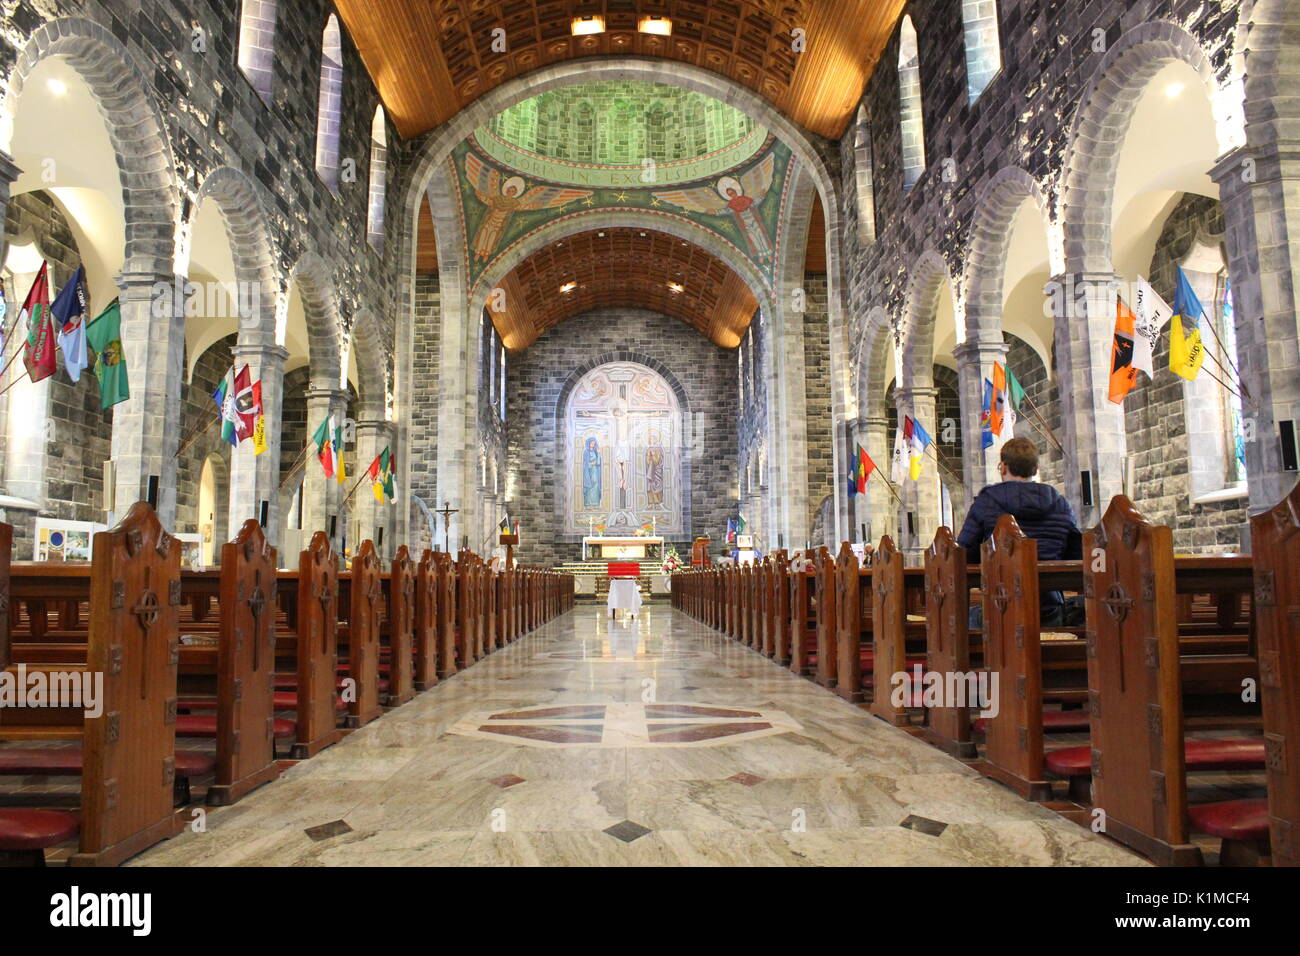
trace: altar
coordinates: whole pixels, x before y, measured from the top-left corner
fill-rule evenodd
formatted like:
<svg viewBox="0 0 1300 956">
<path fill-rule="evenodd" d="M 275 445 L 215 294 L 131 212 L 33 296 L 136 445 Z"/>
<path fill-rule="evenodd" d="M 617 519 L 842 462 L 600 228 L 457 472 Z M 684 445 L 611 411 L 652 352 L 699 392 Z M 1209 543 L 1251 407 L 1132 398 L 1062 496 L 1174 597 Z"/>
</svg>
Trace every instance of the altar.
<svg viewBox="0 0 1300 956">
<path fill-rule="evenodd" d="M 664 539 L 656 536 L 583 536 L 583 561 L 591 559 L 612 560 L 662 560 Z"/>
</svg>

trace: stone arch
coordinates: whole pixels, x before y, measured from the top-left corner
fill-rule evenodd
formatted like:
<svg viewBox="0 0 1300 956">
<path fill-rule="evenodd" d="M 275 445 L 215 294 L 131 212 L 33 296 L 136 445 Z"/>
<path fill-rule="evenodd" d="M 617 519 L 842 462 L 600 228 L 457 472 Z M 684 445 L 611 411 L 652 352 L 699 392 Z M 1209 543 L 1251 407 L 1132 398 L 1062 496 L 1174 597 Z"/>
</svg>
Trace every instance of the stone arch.
<svg viewBox="0 0 1300 956">
<path fill-rule="evenodd" d="M 574 234 L 601 228 L 633 227 L 662 232 L 691 243 L 717 257 L 745 281 L 760 304 L 770 300 L 771 290 L 762 275 L 747 257 L 716 234 L 684 218 L 671 215 L 651 215 L 637 211 L 602 210 L 598 212 L 581 213 L 551 222 L 520 240 L 487 268 L 470 293 L 470 317 L 480 316 L 491 292 L 515 267 L 541 248 Z"/>
<path fill-rule="evenodd" d="M 932 383 L 932 370 L 935 321 L 945 280 L 951 289 L 955 290 L 956 284 L 945 260 L 934 249 L 926 249 L 913 268 L 905 302 L 901 329 L 902 351 L 902 364 L 898 371 L 900 378 L 899 387 L 930 387 Z M 953 306 L 959 327 L 961 321 L 954 298 Z"/>
<path fill-rule="evenodd" d="M 278 272 L 275 265 L 276 255 L 260 187 L 241 170 L 225 165 L 212 171 L 204 180 L 194 197 L 187 229 L 190 234 L 205 200 L 212 199 L 221 213 L 231 251 L 237 282 L 254 286 L 259 292 L 254 302 L 255 314 L 240 315 L 240 337 L 245 341 L 251 332 L 265 344 L 273 344 L 276 331 L 276 301 L 280 284 Z M 242 309 L 248 300 L 241 294 L 237 299 Z"/>
<path fill-rule="evenodd" d="M 894 339 L 894 327 L 888 315 L 883 308 L 877 306 L 870 311 L 858 336 L 853 366 L 858 413 L 860 418 L 879 419 L 886 417 L 885 389 L 890 378 L 890 360 Z"/>
<path fill-rule="evenodd" d="M 1215 109 L 1216 129 L 1223 152 L 1230 148 L 1234 135 L 1225 98 L 1214 95 L 1219 85 L 1208 56 L 1191 34 L 1173 22 L 1158 20 L 1129 30 L 1110 48 L 1080 97 L 1071 126 L 1062 177 L 1060 217 L 1063 221 L 1066 267 L 1070 273 L 1106 273 L 1112 271 L 1112 195 L 1125 137 L 1138 102 L 1149 81 L 1170 62 L 1184 61 L 1198 74 Z"/>
<path fill-rule="evenodd" d="M 10 149 L 18 100 L 28 77 L 40 62 L 51 56 L 64 56 L 69 66 L 84 80 L 98 104 L 115 153 L 122 187 L 126 238 L 122 272 L 172 275 L 176 252 L 178 211 L 174 156 L 162 114 L 146 80 L 147 72 L 139 67 L 130 51 L 105 27 L 84 18 L 68 17 L 46 22 L 34 30 L 16 60 L 0 112 L 0 153 Z"/>
<path fill-rule="evenodd" d="M 309 360 L 311 367 L 311 382 L 313 387 L 333 389 L 340 389 L 342 381 L 342 355 L 341 324 L 335 287 L 331 271 L 323 259 L 315 252 L 308 252 L 301 257 L 291 270 L 290 281 L 298 286 L 303 304 L 309 340 Z"/>
<path fill-rule="evenodd" d="M 373 312 L 363 308 L 357 312 L 351 329 L 350 352 L 355 356 L 357 371 L 358 409 L 356 417 L 360 420 L 383 420 L 386 416 L 389 394 L 388 383 L 389 353 L 385 345 L 382 328 Z"/>
<path fill-rule="evenodd" d="M 1033 200 L 1050 240 L 1052 230 L 1044 194 L 1037 181 L 1023 168 L 1005 167 L 997 172 L 984 186 L 975 205 L 965 261 L 964 280 L 960 293 L 964 305 L 966 340 L 1000 339 L 1006 262 L 1012 237 L 1012 224 L 1026 200 Z M 998 318 L 999 328 L 991 327 L 990 318 Z M 1054 272 L 1061 263 L 1053 263 Z"/>
</svg>

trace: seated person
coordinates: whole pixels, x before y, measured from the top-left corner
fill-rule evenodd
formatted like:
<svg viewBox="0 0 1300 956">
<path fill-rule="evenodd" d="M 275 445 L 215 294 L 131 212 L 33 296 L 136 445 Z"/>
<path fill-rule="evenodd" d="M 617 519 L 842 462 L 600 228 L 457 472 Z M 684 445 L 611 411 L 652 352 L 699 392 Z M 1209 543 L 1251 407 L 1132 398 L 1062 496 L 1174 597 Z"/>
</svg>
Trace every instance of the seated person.
<svg viewBox="0 0 1300 956">
<path fill-rule="evenodd" d="M 980 546 L 991 536 L 1000 517 L 1011 513 L 1025 535 L 1037 541 L 1038 557 L 1041 561 L 1081 559 L 1082 555 L 1082 538 L 1070 503 L 1051 486 L 1032 480 L 1038 469 L 1038 453 L 1033 443 L 1025 438 L 1015 438 L 1006 442 L 1001 451 L 999 470 L 1002 482 L 984 488 L 973 501 L 956 544 L 966 549 L 969 563 L 978 564 L 980 560 Z M 1078 616 L 1077 602 L 1068 606 L 1059 591 L 1042 592 L 1040 603 L 1040 615 L 1044 624 L 1067 625 Z M 981 626 L 976 620 L 978 607 L 972 607 L 971 627 Z"/>
</svg>

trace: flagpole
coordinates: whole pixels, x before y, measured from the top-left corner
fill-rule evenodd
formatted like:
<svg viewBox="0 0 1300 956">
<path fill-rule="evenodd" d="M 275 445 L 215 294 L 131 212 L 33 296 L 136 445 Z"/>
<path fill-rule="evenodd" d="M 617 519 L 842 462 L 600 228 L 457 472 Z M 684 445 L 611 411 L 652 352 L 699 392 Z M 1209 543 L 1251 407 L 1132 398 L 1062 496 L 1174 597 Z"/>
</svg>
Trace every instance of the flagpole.
<svg viewBox="0 0 1300 956">
<path fill-rule="evenodd" d="M 1027 404 L 1031 413 L 1042 425 L 1041 431 L 1053 442 L 1063 455 L 1065 455 L 1065 449 L 1057 437 L 1027 394 L 1022 394 L 1022 401 Z"/>
<path fill-rule="evenodd" d="M 354 484 L 352 488 L 344 499 L 340 507 L 347 505 L 350 500 L 355 493 L 357 489 L 368 476 L 369 478 L 369 469 L 365 470 Z"/>
<path fill-rule="evenodd" d="M 1217 334 L 1216 323 L 1209 320 L 1202 303 L 1200 318 L 1207 322 L 1217 345 L 1229 362 L 1240 388 L 1245 395 L 1249 396 L 1249 392 L 1245 385 L 1239 370 Z M 1216 356 L 1212 354 L 1211 356 L 1219 366 L 1224 373 L 1225 377 L 1230 377 Z M 1253 398 L 1249 398 L 1251 404 L 1256 407 Z M 1242 399 L 1242 394 L 1237 396 Z"/>
<path fill-rule="evenodd" d="M 209 418 L 194 427 L 183 440 L 175 454 L 174 457 L 178 458 L 197 438 L 208 427 L 216 421 L 220 420 L 221 413 L 219 408 L 210 419 Z"/>
<path fill-rule="evenodd" d="M 903 502 L 899 494 L 891 480 L 881 471 L 880 476 L 895 499 L 901 506 Z M 873 474 L 880 471 L 878 467 Z"/>
<path fill-rule="evenodd" d="M 304 446 L 298 457 L 293 462 L 287 471 L 285 479 L 281 483 L 280 488 L 283 489 L 298 466 L 299 462 L 304 461 L 312 445 L 309 444 Z"/>
<path fill-rule="evenodd" d="M 13 387 L 29 375 L 28 370 L 24 368 L 23 372 L 0 391 L 0 396 L 2 396 L 6 393 Z M 4 372 L 0 372 L 0 376 L 2 376 Z"/>
</svg>

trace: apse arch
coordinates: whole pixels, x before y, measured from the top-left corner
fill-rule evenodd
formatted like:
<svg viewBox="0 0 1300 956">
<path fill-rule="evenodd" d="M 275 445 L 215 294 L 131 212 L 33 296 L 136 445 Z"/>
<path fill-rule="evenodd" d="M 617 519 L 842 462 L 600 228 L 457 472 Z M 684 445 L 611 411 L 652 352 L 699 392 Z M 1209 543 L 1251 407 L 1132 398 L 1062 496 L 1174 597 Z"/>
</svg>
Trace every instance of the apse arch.
<svg viewBox="0 0 1300 956">
<path fill-rule="evenodd" d="M 1213 67 L 1197 40 L 1179 25 L 1163 20 L 1143 24 L 1125 33 L 1108 51 L 1081 95 L 1071 125 L 1061 178 L 1059 219 L 1063 222 L 1065 264 L 1070 273 L 1105 273 L 1113 271 L 1113 193 L 1119 171 L 1122 149 L 1137 105 L 1152 79 L 1164 68 L 1179 61 L 1193 69 L 1212 105 L 1220 154 L 1227 152 L 1241 138 L 1240 113 L 1232 110 L 1231 97 L 1222 95 Z"/>
<path fill-rule="evenodd" d="M 926 248 L 913 268 L 905 299 L 901 329 L 901 366 L 898 371 L 900 378 L 899 387 L 931 387 L 933 383 L 933 365 L 936 329 L 943 306 L 950 308 L 954 317 L 958 342 L 963 341 L 961 313 L 955 294 L 957 284 L 944 258 L 932 248 Z M 945 285 L 948 290 L 948 300 L 944 302 L 942 297 Z"/>
<path fill-rule="evenodd" d="M 85 81 L 98 105 L 117 160 L 125 218 L 125 245 L 122 272 L 172 275 L 176 254 L 178 209 L 173 152 L 162 113 L 133 54 L 105 27 L 84 18 L 66 17 L 44 23 L 33 32 L 17 57 L 0 112 L 0 152 L 10 153 L 19 98 L 29 76 L 43 60 L 61 55 L 72 70 Z"/>
<path fill-rule="evenodd" d="M 895 330 L 887 312 L 879 306 L 871 308 L 858 336 L 853 362 L 855 393 L 859 417 L 869 419 L 884 419 L 887 414 L 886 395 L 891 376 L 889 366 L 894 343 Z"/>
<path fill-rule="evenodd" d="M 686 219 L 667 214 L 653 214 L 643 211 L 599 210 L 552 221 L 522 239 L 487 268 L 471 292 L 469 316 L 481 315 L 492 292 L 514 268 L 542 248 L 575 234 L 601 228 L 639 228 L 665 233 L 697 246 L 720 260 L 742 279 L 760 304 L 771 300 L 771 291 L 762 275 L 746 256 L 711 231 Z"/>
<path fill-rule="evenodd" d="M 358 401 L 357 420 L 383 421 L 387 416 L 388 400 L 388 352 L 384 345 L 383 331 L 374 313 L 364 308 L 357 312 L 352 325 L 349 354 L 355 361 Z"/>
<path fill-rule="evenodd" d="M 577 366 L 564 380 L 558 392 L 555 408 L 557 454 L 565 469 L 564 480 L 556 483 L 555 496 L 556 515 L 561 516 L 561 538 L 585 534 L 578 511 L 589 513 L 592 518 L 603 511 L 611 516 L 623 511 L 644 518 L 643 511 L 655 511 L 647 494 L 646 508 L 640 508 L 635 495 L 637 475 L 629 459 L 630 481 L 619 482 L 613 462 L 606 462 L 609 442 L 597 439 L 596 454 L 604 456 L 598 464 L 602 474 L 600 494 L 591 500 L 585 497 L 592 490 L 577 477 L 578 451 L 574 446 L 576 437 L 575 400 L 581 395 L 580 387 L 587 378 L 606 369 L 620 370 L 639 386 L 648 375 L 666 386 L 665 400 L 653 403 L 661 410 L 653 427 L 642 428 L 643 432 L 667 433 L 660 458 L 662 504 L 666 506 L 665 520 L 658 530 L 671 534 L 691 533 L 691 452 L 695 447 L 691 404 L 679 377 L 663 363 L 636 349 L 618 349 L 594 355 Z M 636 446 L 628 434 L 629 456 L 649 452 L 649 444 Z M 633 493 L 621 502 L 613 493 L 620 483 Z M 624 530 L 632 531 L 641 526 L 631 521 Z M 584 496 L 583 506 L 578 505 L 578 496 Z M 624 414 L 631 419 L 631 410 Z"/>
</svg>

